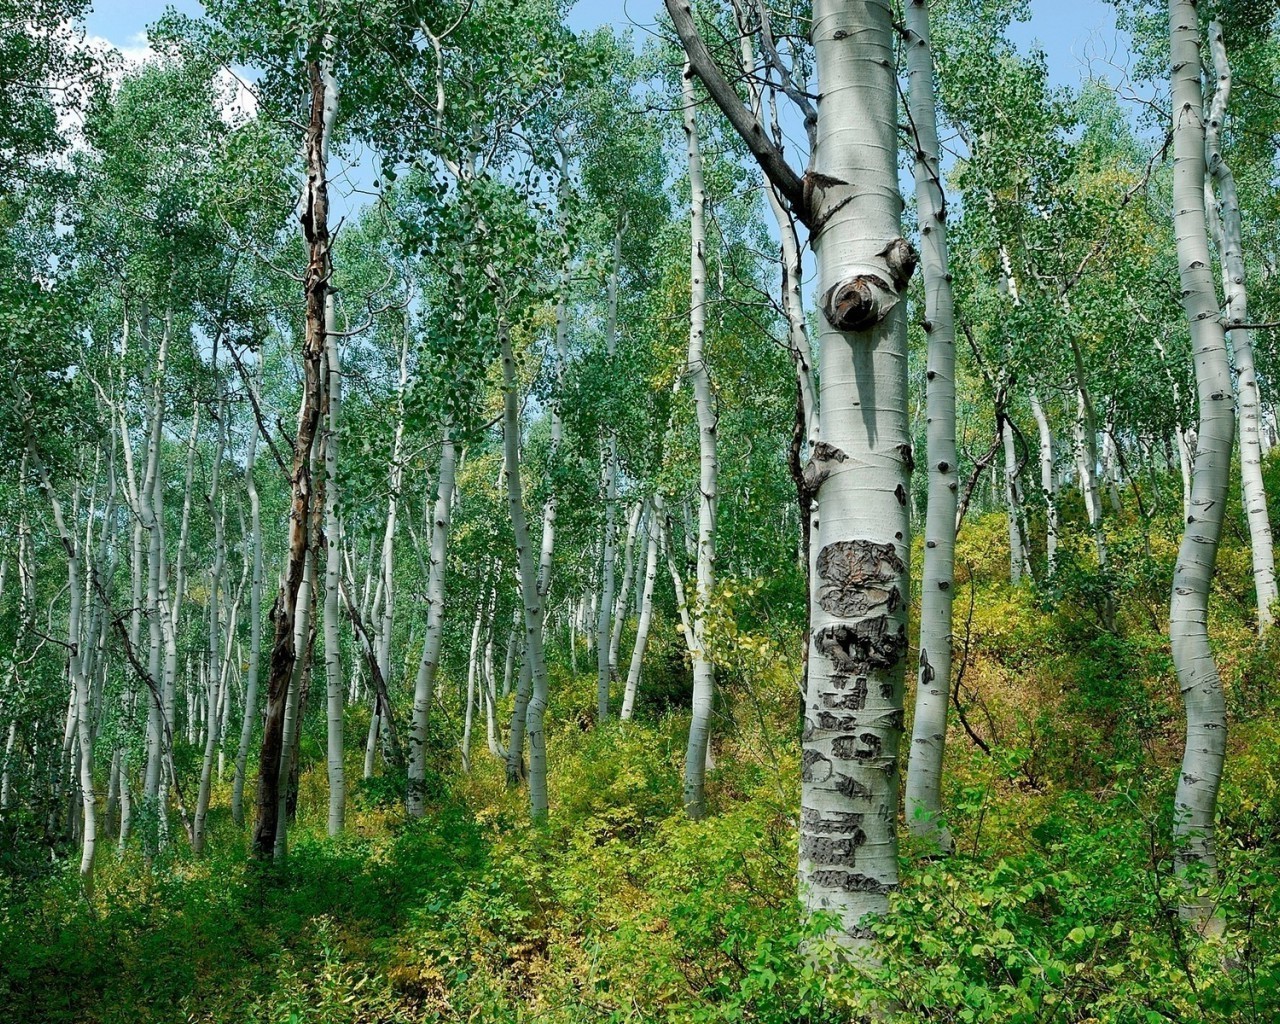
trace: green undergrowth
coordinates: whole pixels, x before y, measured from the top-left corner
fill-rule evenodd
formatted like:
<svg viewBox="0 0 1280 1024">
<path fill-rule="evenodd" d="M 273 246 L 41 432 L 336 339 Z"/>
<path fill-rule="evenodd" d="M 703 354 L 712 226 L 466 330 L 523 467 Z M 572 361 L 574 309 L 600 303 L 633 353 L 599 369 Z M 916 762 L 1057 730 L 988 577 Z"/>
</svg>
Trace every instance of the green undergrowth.
<svg viewBox="0 0 1280 1024">
<path fill-rule="evenodd" d="M 749 617 L 734 602 L 759 601 L 761 587 L 745 584 L 721 596 L 737 625 L 716 638 L 723 671 L 708 819 L 691 823 L 680 810 L 686 714 L 663 697 L 630 723 L 594 724 L 595 679 L 554 668 L 550 739 L 552 814 L 544 826 L 528 824 L 524 791 L 507 789 L 501 764 L 478 745 L 470 777 L 460 775 L 448 736 L 436 743 L 427 816 L 406 821 L 399 787 L 383 778 L 354 785 L 344 836 L 324 835 L 325 777 L 318 732 L 305 743 L 298 818 L 285 864 L 264 868 L 245 859 L 246 834 L 229 820 L 226 785 L 217 789 L 207 856 L 194 860 L 179 842 L 147 866 L 133 845 L 123 857 L 104 844 L 93 901 L 82 898 L 71 863 L 0 862 L 0 1020 L 7 1024 L 389 1024 L 403 1022 L 738 1022 L 828 1024 L 864 1019 L 1031 1024 L 1266 1023 L 1280 1018 L 1280 735 L 1276 641 L 1253 638 L 1247 609 L 1219 599 L 1212 621 L 1231 706 L 1231 753 L 1220 799 L 1221 878 L 1213 890 L 1226 932 L 1206 942 L 1177 921 L 1180 885 L 1171 875 L 1170 807 L 1181 737 L 1177 691 L 1160 630 L 1161 574 L 1148 563 L 1171 559 L 1171 542 L 1118 522 L 1113 587 L 1124 592 L 1117 629 L 1099 628 L 1096 570 L 1067 542 L 1057 574 L 1015 589 L 1001 577 L 1000 516 L 966 525 L 957 580 L 957 700 L 965 715 L 949 733 L 946 804 L 956 853 L 934 861 L 905 845 L 902 887 L 877 929 L 878 966 L 841 964 L 818 919 L 803 921 L 795 894 L 799 745 L 791 641 L 760 604 Z M 360 727 L 352 722 L 349 777 L 358 779 Z"/>
</svg>

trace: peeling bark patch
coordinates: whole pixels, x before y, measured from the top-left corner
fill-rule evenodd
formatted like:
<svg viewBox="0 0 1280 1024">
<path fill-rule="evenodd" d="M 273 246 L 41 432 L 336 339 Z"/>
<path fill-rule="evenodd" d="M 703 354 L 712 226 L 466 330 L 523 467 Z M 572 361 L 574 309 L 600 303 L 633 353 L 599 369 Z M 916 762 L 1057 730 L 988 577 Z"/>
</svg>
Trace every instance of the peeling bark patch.
<svg viewBox="0 0 1280 1024">
<path fill-rule="evenodd" d="M 807 750 L 803 752 L 802 767 L 802 780 L 806 782 L 823 782 L 831 777 L 833 769 L 832 762 L 820 753 L 812 750 Z"/>
<path fill-rule="evenodd" d="M 856 727 L 857 719 L 852 716 L 839 716 L 826 712 L 820 712 L 818 718 L 819 727 L 826 730 L 847 730 Z"/>
<path fill-rule="evenodd" d="M 836 790 L 849 799 L 871 799 L 873 795 L 871 789 L 851 776 L 840 774 L 835 785 Z"/>
<path fill-rule="evenodd" d="M 847 454 L 840 449 L 824 441 L 819 441 L 814 446 L 810 460 L 805 466 L 802 475 L 803 486 L 810 495 L 815 495 L 823 482 L 829 477 L 834 464 L 846 462 L 848 458 Z"/>
<path fill-rule="evenodd" d="M 902 598 L 896 584 L 906 572 L 906 565 L 897 554 L 893 543 L 880 544 L 863 540 L 833 542 L 822 549 L 817 560 L 817 570 L 821 581 L 818 598 L 820 606 L 828 613 L 843 617 L 856 617 L 878 612 L 896 610 Z"/>
<path fill-rule="evenodd" d="M 866 674 L 878 669 L 887 669 L 896 664 L 906 651 L 907 641 L 905 626 L 900 623 L 894 632 L 886 615 L 849 624 L 835 624 L 824 627 L 815 637 L 815 645 L 819 653 L 829 658 L 838 672 Z"/>
</svg>

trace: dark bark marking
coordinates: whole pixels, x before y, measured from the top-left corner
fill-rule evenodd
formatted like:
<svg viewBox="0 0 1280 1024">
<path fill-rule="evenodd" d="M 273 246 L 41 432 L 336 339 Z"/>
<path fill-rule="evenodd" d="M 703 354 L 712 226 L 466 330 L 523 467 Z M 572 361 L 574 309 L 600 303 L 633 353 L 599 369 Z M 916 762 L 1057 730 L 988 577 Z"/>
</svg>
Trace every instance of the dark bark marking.
<svg viewBox="0 0 1280 1024">
<path fill-rule="evenodd" d="M 902 596 L 896 584 L 906 572 L 906 565 L 898 555 L 894 543 L 881 544 L 864 540 L 834 541 L 822 549 L 817 560 L 817 569 L 821 581 L 818 598 L 821 608 L 831 614 L 848 618 L 897 609 Z"/>
<path fill-rule="evenodd" d="M 829 625 L 820 630 L 815 639 L 816 649 L 832 661 L 837 672 L 867 674 L 879 669 L 888 669 L 895 665 L 907 650 L 906 627 L 901 623 L 893 631 L 887 616 L 881 616 L 854 623 Z"/>
<path fill-rule="evenodd" d="M 831 777 L 833 769 L 832 762 L 819 752 L 812 750 L 805 750 L 802 757 L 802 780 L 806 782 L 823 782 Z"/>
<path fill-rule="evenodd" d="M 835 786 L 836 790 L 849 799 L 871 799 L 873 794 L 870 788 L 864 785 L 850 775 L 839 774 Z"/>
</svg>

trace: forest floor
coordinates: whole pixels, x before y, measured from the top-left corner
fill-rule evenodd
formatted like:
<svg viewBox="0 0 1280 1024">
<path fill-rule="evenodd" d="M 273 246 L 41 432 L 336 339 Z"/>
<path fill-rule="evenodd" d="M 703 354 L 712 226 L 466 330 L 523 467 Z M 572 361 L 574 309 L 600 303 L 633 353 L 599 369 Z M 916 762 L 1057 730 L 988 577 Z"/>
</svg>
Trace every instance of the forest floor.
<svg viewBox="0 0 1280 1024">
<path fill-rule="evenodd" d="M 765 629 L 723 675 L 709 819 L 690 823 L 680 810 L 680 772 L 687 718 L 679 708 L 593 728 L 594 680 L 557 669 L 550 739 L 552 815 L 545 827 L 528 826 L 524 792 L 507 790 L 500 764 L 480 747 L 470 777 L 456 774 L 456 749 L 440 741 L 427 816 L 407 822 L 396 787 L 378 776 L 353 787 L 345 835 L 326 837 L 324 752 L 307 736 L 296 821 L 286 862 L 265 868 L 245 859 L 245 833 L 230 820 L 228 783 L 217 790 L 207 856 L 194 860 L 179 841 L 147 867 L 137 849 L 101 855 L 96 896 L 85 901 L 67 864 L 18 858 L 32 843 L 0 844 L 0 1020 L 7 1024 L 267 1024 L 377 1024 L 414 1021 L 573 1022 L 671 1021 L 830 1022 L 857 1020 L 859 1006 L 892 1001 L 891 1020 L 1026 1022 L 1270 1022 L 1280 1018 L 1280 755 L 1274 644 L 1257 644 L 1227 595 L 1214 623 L 1232 701 L 1231 755 L 1221 801 L 1222 880 L 1213 888 L 1228 930 L 1221 942 L 1202 942 L 1176 923 L 1179 884 L 1170 876 L 1169 804 L 1181 739 L 1177 695 L 1159 626 L 1167 542 L 1154 541 L 1150 559 L 1118 555 L 1126 616 L 1117 634 L 1100 628 L 1091 609 L 1092 582 L 1067 551 L 1053 586 L 1012 588 L 1001 577 L 999 516 L 965 526 L 957 604 L 958 705 L 966 712 L 949 737 L 947 804 L 958 851 L 944 861 L 922 861 L 904 848 L 902 889 L 880 927 L 881 968 L 824 967 L 824 943 L 804 929 L 795 900 L 798 734 L 793 670 Z M 359 778 L 359 752 L 352 746 L 349 778 Z"/>
</svg>

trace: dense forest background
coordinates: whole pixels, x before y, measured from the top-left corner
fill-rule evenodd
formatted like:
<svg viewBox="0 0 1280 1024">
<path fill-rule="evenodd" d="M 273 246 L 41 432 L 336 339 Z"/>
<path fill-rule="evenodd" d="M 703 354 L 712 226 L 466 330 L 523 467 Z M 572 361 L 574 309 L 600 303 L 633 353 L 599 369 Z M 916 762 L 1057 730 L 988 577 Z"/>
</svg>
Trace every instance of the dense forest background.
<svg viewBox="0 0 1280 1024">
<path fill-rule="evenodd" d="M 127 60 L 85 33 L 86 0 L 0 4 L 0 1021 L 25 1022 L 845 1022 L 1269 1022 L 1280 1016 L 1280 660 L 1272 513 L 1279 490 L 1280 11 L 1266 0 L 1113 0 L 1128 51 L 1095 63 L 1079 88 L 1052 84 L 1045 54 L 1015 44 L 1031 13 L 1026 0 L 632 1 L 617 27 L 575 33 L 565 0 L 212 0 L 149 25 L 146 57 Z"/>
</svg>

